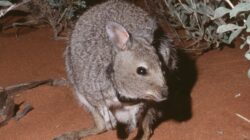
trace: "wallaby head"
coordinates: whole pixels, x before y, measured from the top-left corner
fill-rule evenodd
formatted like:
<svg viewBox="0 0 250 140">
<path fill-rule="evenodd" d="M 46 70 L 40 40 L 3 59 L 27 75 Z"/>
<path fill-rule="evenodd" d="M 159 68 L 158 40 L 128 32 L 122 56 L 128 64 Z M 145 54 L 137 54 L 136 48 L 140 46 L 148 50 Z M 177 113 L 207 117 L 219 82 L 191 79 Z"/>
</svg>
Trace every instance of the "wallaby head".
<svg viewBox="0 0 250 140">
<path fill-rule="evenodd" d="M 113 22 L 109 22 L 106 26 L 106 30 L 109 38 L 113 45 L 115 52 L 114 60 L 113 64 L 114 74 L 113 79 L 118 92 L 121 97 L 128 99 L 136 99 L 149 100 L 158 102 L 166 99 L 168 91 L 161 67 L 161 63 L 154 47 L 146 40 L 144 38 L 131 35 L 123 26 L 117 23 Z"/>
</svg>

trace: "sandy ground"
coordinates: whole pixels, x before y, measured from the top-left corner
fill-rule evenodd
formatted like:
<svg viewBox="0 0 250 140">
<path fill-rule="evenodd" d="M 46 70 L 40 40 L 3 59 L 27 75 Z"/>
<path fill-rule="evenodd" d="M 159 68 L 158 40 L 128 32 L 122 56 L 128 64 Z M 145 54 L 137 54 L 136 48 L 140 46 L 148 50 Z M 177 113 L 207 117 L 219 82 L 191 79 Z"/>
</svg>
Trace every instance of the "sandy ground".
<svg viewBox="0 0 250 140">
<path fill-rule="evenodd" d="M 250 79 L 247 78 L 246 73 L 250 67 L 249 62 L 243 56 L 245 51 L 238 48 L 233 49 L 227 48 L 221 51 L 210 51 L 197 59 L 195 69 L 187 67 L 186 74 L 190 73 L 189 78 L 193 79 L 191 85 L 188 78 L 182 83 L 175 86 L 184 86 L 182 84 L 190 84 L 192 89 L 188 96 L 191 98 L 186 105 L 180 101 L 172 102 L 172 106 L 171 111 L 175 112 L 175 106 L 178 111 L 178 106 L 184 105 L 189 109 L 187 114 L 180 113 L 174 116 L 182 119 L 170 119 L 160 124 L 155 130 L 151 140 L 250 140 L 250 123 L 237 116 L 236 113 L 250 119 Z M 0 140 L 50 140 L 55 136 L 68 131 L 90 127 L 93 122 L 90 116 L 83 108 L 79 106 L 70 89 L 66 87 L 58 87 L 42 86 L 40 87 L 22 92 L 14 98 L 17 104 L 24 102 L 21 108 L 25 104 L 30 104 L 35 108 L 19 121 L 12 120 L 6 125 L 0 129 Z M 63 53 L 65 46 L 64 41 L 56 41 L 52 39 L 52 32 L 45 28 L 41 29 L 23 29 L 17 38 L 14 31 L 0 34 L 0 86 L 7 86 L 28 81 L 39 80 L 51 78 L 61 78 L 65 77 Z M 86 140 L 97 140 L 104 139 L 111 140 L 116 139 L 116 131 L 110 131 L 103 134 L 86 138 Z M 198 70 L 195 72 L 191 70 Z"/>
</svg>

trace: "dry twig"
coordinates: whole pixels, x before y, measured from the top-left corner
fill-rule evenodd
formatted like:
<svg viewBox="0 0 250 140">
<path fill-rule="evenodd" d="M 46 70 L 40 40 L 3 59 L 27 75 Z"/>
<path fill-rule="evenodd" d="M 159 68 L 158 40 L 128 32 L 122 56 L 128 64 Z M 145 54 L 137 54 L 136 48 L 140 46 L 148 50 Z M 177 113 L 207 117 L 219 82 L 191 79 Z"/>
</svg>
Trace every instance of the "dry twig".
<svg viewBox="0 0 250 140">
<path fill-rule="evenodd" d="M 13 10 L 17 8 L 18 7 L 19 7 L 24 4 L 27 4 L 25 3 L 32 1 L 30 0 L 23 0 L 23 1 L 17 4 L 14 4 L 5 9 L 1 9 L 0 12 L 0 18 L 7 14 L 8 12 Z"/>
</svg>

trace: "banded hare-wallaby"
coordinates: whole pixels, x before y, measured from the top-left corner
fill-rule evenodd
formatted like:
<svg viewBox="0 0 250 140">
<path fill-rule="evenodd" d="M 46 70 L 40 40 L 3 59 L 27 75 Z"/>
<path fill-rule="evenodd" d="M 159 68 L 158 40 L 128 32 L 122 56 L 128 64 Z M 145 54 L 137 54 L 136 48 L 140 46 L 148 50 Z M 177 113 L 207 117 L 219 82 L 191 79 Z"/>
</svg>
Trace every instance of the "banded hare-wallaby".
<svg viewBox="0 0 250 140">
<path fill-rule="evenodd" d="M 155 19 L 151 17 L 148 13 L 131 3 L 121 0 L 109 0 L 86 11 L 79 19 L 76 24 L 65 52 L 66 62 L 66 70 L 70 81 L 74 89 L 75 94 L 79 101 L 91 114 L 95 122 L 95 126 L 91 128 L 67 133 L 57 137 L 55 140 L 78 139 L 91 135 L 98 134 L 108 130 L 113 129 L 119 126 L 123 126 L 124 133 L 127 134 L 134 129 L 138 127 L 140 132 L 143 132 L 142 139 L 149 139 L 152 131 L 152 126 L 154 121 L 160 113 L 153 106 L 149 106 L 152 102 L 157 103 L 167 99 L 168 87 L 163 74 L 162 63 L 169 69 L 174 69 L 176 59 L 172 52 L 173 48 L 169 45 L 167 40 L 162 39 L 157 50 L 152 44 L 154 37 L 154 33 L 158 27 Z"/>
</svg>

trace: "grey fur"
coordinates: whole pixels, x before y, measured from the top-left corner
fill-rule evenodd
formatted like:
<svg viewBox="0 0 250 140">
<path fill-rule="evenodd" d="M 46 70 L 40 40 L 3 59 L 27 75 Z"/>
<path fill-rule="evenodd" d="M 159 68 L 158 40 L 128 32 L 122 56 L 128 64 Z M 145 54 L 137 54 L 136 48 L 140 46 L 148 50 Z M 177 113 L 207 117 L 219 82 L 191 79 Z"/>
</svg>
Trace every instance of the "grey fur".
<svg viewBox="0 0 250 140">
<path fill-rule="evenodd" d="M 158 55 L 162 55 L 164 62 L 170 69 L 175 67 L 175 63 L 168 64 L 172 57 L 170 54 L 170 45 L 165 41 L 162 42 L 158 53 L 156 53 L 157 50 L 151 44 L 154 38 L 154 33 L 158 26 L 155 19 L 142 9 L 130 3 L 120 0 L 109 0 L 108 2 L 95 6 L 87 11 L 81 16 L 76 24 L 65 52 L 66 68 L 69 80 L 74 88 L 75 94 L 81 103 L 92 115 L 95 121 L 95 126 L 90 129 L 67 133 L 56 138 L 56 140 L 71 139 L 76 139 L 95 134 L 101 133 L 107 130 L 114 129 L 118 123 L 122 123 L 126 124 L 129 131 L 133 130 L 140 123 L 149 123 L 141 126 L 145 130 L 144 126 L 152 127 L 151 126 L 153 116 L 149 117 L 144 116 L 148 114 L 156 114 L 151 112 L 155 112 L 155 109 L 148 109 L 145 101 L 151 101 L 158 102 L 166 99 L 168 90 L 161 68 L 161 63 Z M 138 67 L 146 67 L 147 73 L 145 76 L 137 74 Z M 151 134 L 145 134 L 143 139 L 148 139 Z M 132 113 L 126 117 L 121 114 L 125 114 Z M 152 132 L 146 130 L 146 133 Z"/>
</svg>

